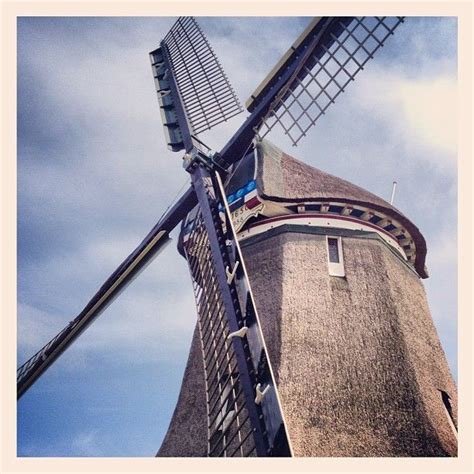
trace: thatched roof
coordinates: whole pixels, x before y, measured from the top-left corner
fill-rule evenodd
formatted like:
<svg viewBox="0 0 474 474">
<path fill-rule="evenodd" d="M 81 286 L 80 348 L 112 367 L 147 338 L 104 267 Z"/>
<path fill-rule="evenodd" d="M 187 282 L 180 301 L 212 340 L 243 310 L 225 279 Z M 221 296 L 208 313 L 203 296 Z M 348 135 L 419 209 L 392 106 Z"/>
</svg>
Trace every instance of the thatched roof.
<svg viewBox="0 0 474 474">
<path fill-rule="evenodd" d="M 335 202 L 342 201 L 350 204 L 368 207 L 400 222 L 412 236 L 416 246 L 416 259 L 414 265 L 420 276 L 425 279 L 428 275 L 425 268 L 426 244 L 424 237 L 416 226 L 399 210 L 381 198 L 354 184 L 308 165 L 288 155 L 264 139 L 258 146 L 257 187 L 261 196 L 267 200 L 278 202 L 305 202 L 316 201 Z"/>
</svg>

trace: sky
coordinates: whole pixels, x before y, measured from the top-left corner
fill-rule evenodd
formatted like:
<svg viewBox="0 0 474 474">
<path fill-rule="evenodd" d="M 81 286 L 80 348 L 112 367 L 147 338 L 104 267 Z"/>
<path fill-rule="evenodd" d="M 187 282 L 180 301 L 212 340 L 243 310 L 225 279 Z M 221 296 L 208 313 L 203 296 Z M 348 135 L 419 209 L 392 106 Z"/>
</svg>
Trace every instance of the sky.
<svg viewBox="0 0 474 474">
<path fill-rule="evenodd" d="M 145 17 L 78 17 L 74 18 L 22 17 L 18 18 L 18 277 L 18 366 L 24 362 L 72 320 L 123 259 L 131 253 L 189 181 L 181 165 L 181 154 L 166 150 L 148 54 L 155 49 L 176 18 Z M 408 18 L 296 149 L 278 130 L 266 137 L 296 158 L 354 183 L 389 201 L 393 179 L 398 182 L 394 204 L 420 228 L 428 244 L 427 265 L 431 278 L 424 280 L 432 315 L 453 375 L 457 381 L 457 134 L 456 113 L 457 85 L 456 18 Z M 177 229 L 173 241 L 18 402 L 18 456 L 154 456 L 166 432 L 179 391 L 196 316 L 190 278 L 185 261 L 176 250 Z M 244 102 L 311 19 L 307 17 L 275 17 L 253 18 L 214 17 L 197 19 L 220 60 L 240 100 Z M 219 150 L 245 118 L 246 112 L 200 136 L 212 149 Z"/>
</svg>

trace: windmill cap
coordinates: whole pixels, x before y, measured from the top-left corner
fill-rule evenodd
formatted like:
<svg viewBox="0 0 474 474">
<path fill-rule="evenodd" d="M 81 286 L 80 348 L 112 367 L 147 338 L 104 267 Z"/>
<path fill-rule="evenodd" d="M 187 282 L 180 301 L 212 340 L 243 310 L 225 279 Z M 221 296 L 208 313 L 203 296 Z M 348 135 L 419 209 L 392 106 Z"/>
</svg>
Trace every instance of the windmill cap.
<svg viewBox="0 0 474 474">
<path fill-rule="evenodd" d="M 420 277 L 427 278 L 428 274 L 425 267 L 426 251 L 426 242 L 418 228 L 400 211 L 388 202 L 372 193 L 354 184 L 308 165 L 288 155 L 265 139 L 257 144 L 257 185 L 258 193 L 266 200 L 277 202 L 341 202 L 351 205 L 357 205 L 380 213 L 388 218 L 392 218 L 403 226 L 413 239 L 416 249 L 416 257 L 413 265 Z"/>
</svg>

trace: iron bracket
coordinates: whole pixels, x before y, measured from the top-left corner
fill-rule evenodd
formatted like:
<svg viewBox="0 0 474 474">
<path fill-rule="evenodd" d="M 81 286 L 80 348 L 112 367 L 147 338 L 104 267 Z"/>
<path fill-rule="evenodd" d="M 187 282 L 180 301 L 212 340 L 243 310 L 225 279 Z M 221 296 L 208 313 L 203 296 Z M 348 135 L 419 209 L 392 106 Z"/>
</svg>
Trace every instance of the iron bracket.
<svg viewBox="0 0 474 474">
<path fill-rule="evenodd" d="M 183 157 L 183 167 L 186 171 L 190 173 L 198 167 L 203 167 L 210 171 L 218 171 L 227 174 L 226 169 L 221 166 L 217 163 L 218 153 L 213 151 L 204 152 L 195 146 L 191 151 L 186 153 Z"/>
<path fill-rule="evenodd" d="M 264 388 L 266 389 L 261 390 L 262 387 L 260 383 L 258 383 L 256 387 L 256 391 L 255 404 L 260 405 L 263 399 L 266 394 L 270 389 L 270 385 L 268 385 Z"/>
<path fill-rule="evenodd" d="M 247 326 L 243 326 L 242 328 L 237 331 L 235 331 L 231 333 L 227 336 L 227 339 L 230 339 L 234 337 L 238 337 L 242 338 L 245 337 L 248 331 L 248 327 Z"/>
</svg>

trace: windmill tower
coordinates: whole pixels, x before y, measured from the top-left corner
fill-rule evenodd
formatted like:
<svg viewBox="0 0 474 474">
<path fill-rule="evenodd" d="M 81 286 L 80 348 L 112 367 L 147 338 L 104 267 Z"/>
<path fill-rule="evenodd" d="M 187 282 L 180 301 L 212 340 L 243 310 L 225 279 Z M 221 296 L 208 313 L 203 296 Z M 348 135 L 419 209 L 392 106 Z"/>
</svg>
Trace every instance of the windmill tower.
<svg viewBox="0 0 474 474">
<path fill-rule="evenodd" d="M 182 221 L 179 249 L 189 265 L 198 312 L 198 318 L 180 396 L 159 456 L 456 456 L 456 391 L 433 326 L 420 280 L 427 276 L 424 264 L 426 249 L 424 238 L 413 223 L 390 204 L 354 185 L 298 162 L 263 138 L 275 125 L 280 125 L 296 145 L 404 19 L 398 18 L 315 18 L 246 104 L 250 115 L 218 154 L 209 149 L 196 135 L 240 112 L 240 106 L 213 52 L 194 19 L 180 18 L 150 57 L 168 148 L 184 154 L 183 164 L 193 184 L 95 294 L 81 313 L 61 332 L 18 370 L 18 395 L 21 396 L 168 242 L 170 232 Z"/>
<path fill-rule="evenodd" d="M 245 162 L 233 179 L 238 182 L 254 168 L 257 200 L 264 205 L 258 216 L 247 221 L 238 233 L 274 371 L 289 434 L 295 456 L 339 457 L 382 456 L 457 456 L 457 401 L 456 390 L 430 314 L 421 279 L 428 277 L 424 264 L 426 249 L 424 238 L 414 224 L 393 206 L 374 195 L 348 182 L 311 167 L 287 155 L 266 140 L 257 145 L 254 158 Z M 206 454 L 206 391 L 199 336 L 195 331 L 176 409 L 158 456 L 202 456 Z"/>
</svg>

